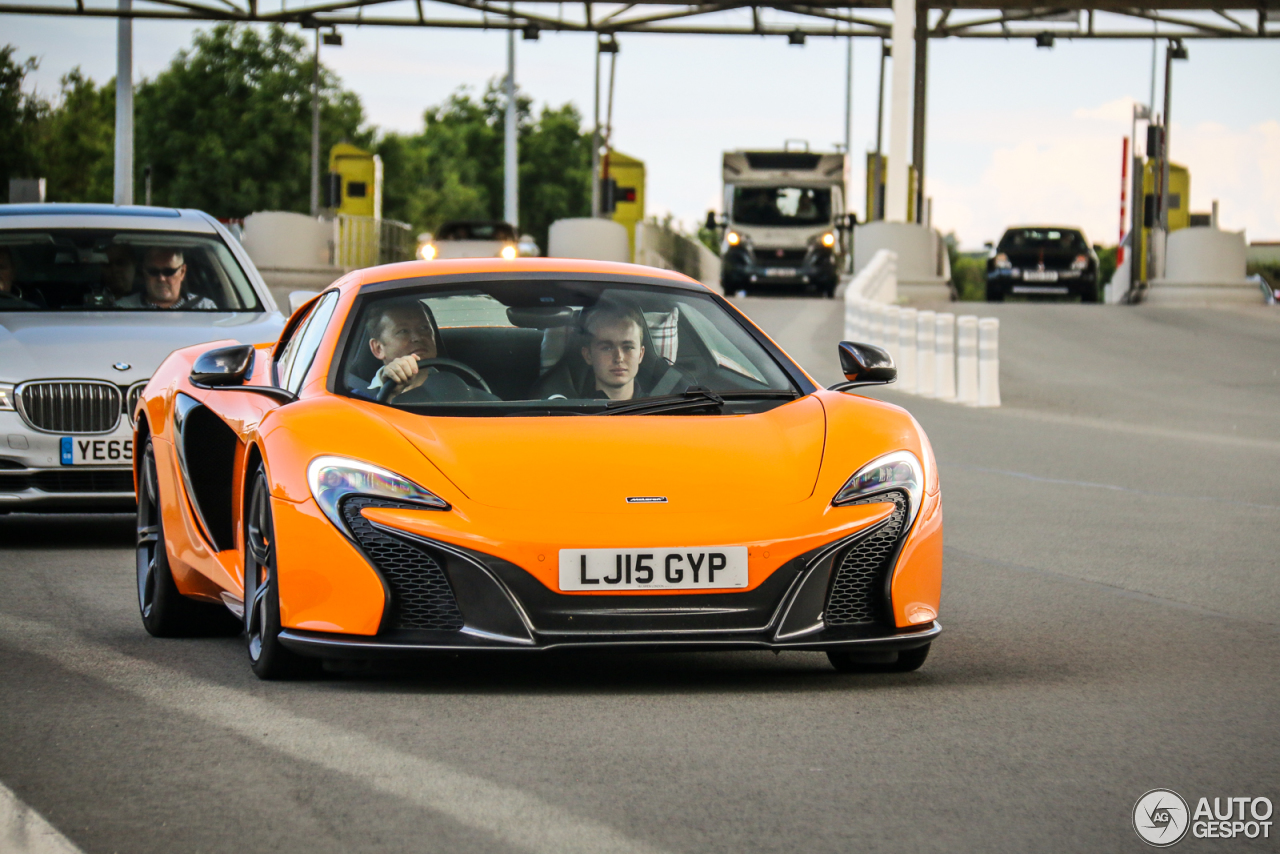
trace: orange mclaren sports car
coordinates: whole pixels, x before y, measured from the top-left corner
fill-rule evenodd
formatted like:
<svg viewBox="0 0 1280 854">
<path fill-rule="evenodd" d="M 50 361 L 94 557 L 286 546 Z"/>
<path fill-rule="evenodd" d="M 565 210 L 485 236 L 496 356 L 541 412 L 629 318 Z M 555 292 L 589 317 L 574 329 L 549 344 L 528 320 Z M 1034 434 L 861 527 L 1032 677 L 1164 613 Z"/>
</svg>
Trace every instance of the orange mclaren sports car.
<svg viewBox="0 0 1280 854">
<path fill-rule="evenodd" d="M 558 259 L 487 259 L 395 264 L 352 273 L 296 311 L 276 343 L 253 346 L 218 341 L 174 351 L 155 373 L 136 409 L 137 590 L 144 627 L 156 636 L 243 632 L 252 669 L 263 679 L 302 674 L 321 661 L 477 650 L 522 652 L 575 648 L 825 651 L 834 667 L 848 671 L 910 671 L 921 666 L 939 629 L 943 518 L 936 462 L 921 425 L 897 406 L 856 394 L 857 387 L 894 380 L 893 361 L 880 349 L 849 341 L 838 346 L 846 382 L 823 389 L 731 303 L 680 274 L 638 266 Z"/>
</svg>

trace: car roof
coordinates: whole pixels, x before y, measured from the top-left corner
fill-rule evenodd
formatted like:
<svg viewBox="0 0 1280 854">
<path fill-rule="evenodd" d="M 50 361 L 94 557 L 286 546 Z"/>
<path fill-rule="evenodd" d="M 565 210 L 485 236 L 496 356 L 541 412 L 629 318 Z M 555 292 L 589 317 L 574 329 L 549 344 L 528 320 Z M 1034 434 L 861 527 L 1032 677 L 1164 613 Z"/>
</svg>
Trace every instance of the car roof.
<svg viewBox="0 0 1280 854">
<path fill-rule="evenodd" d="M 343 291 L 403 280 L 419 279 L 422 286 L 453 287 L 470 274 L 492 281 L 497 273 L 502 276 L 544 278 L 550 275 L 578 276 L 635 281 L 640 280 L 681 289 L 708 292 L 706 286 L 679 272 L 634 264 L 565 258 L 518 258 L 509 260 L 499 258 L 459 259 L 403 262 L 355 271 L 338 284 Z M 432 283 L 431 278 L 439 278 L 438 283 Z"/>
<path fill-rule="evenodd" d="M 1011 226 L 1006 229 L 1006 233 L 1025 230 L 1048 230 L 1071 231 L 1083 233 L 1083 228 L 1076 226 L 1060 225 L 1027 224 L 1023 225 Z"/>
<path fill-rule="evenodd" d="M 211 234 L 217 233 L 207 214 L 196 210 L 140 206 L 122 206 L 106 204 L 44 203 L 40 204 L 12 204 L 0 205 L 0 230 L 44 228 L 106 228 L 197 232 Z"/>
</svg>

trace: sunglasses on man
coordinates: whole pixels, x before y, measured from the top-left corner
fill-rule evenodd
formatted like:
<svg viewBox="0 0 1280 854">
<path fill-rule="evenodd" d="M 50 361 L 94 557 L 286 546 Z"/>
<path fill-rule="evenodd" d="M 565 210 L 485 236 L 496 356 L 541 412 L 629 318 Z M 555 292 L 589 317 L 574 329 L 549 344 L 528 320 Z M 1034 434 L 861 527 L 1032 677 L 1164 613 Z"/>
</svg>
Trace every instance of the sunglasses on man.
<svg viewBox="0 0 1280 854">
<path fill-rule="evenodd" d="M 173 276 L 186 265 L 182 264 L 177 267 L 145 267 L 144 272 L 149 276 L 155 278 L 168 278 Z"/>
</svg>

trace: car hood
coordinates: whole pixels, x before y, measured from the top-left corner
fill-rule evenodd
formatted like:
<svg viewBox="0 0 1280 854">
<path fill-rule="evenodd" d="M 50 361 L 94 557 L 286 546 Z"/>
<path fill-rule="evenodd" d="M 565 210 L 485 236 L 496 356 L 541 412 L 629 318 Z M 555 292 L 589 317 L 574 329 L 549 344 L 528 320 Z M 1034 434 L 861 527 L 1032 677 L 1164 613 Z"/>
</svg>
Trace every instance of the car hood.
<svg viewBox="0 0 1280 854">
<path fill-rule="evenodd" d="M 285 320 L 279 312 L 198 313 L 194 312 L 0 312 L 0 381 L 15 383 L 34 379 L 63 378 L 102 379 L 124 385 L 149 378 L 164 358 L 176 348 L 217 340 L 232 339 L 252 345 L 277 340 Z M 129 365 L 125 371 L 114 368 L 115 364 Z"/>
<path fill-rule="evenodd" d="M 672 512 L 724 509 L 725 495 L 757 506 L 793 504 L 811 497 L 821 464 L 826 430 L 824 410 L 818 401 L 808 396 L 760 414 L 721 416 L 670 415 L 515 418 L 444 418 L 419 416 L 397 411 L 385 416 L 460 490 L 474 501 L 497 507 L 557 506 L 568 512 L 615 512 L 627 506 L 627 498 L 665 498 Z"/>
</svg>

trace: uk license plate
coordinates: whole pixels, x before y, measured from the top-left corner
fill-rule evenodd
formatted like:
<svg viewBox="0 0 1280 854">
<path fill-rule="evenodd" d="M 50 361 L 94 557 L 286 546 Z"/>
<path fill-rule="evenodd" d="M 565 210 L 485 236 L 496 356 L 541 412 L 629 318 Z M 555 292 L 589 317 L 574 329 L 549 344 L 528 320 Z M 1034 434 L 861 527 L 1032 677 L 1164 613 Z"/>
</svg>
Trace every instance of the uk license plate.
<svg viewBox="0 0 1280 854">
<path fill-rule="evenodd" d="M 798 269 L 791 267 L 773 267 L 765 269 L 765 275 L 769 277 L 794 277 L 798 275 Z"/>
<path fill-rule="evenodd" d="M 634 549 L 562 549 L 559 553 L 559 588 L 563 591 L 613 592 L 623 590 L 724 589 L 745 588 L 748 583 L 748 561 L 747 548 L 742 546 L 715 546 L 709 547 Z"/>
<path fill-rule="evenodd" d="M 1028 270 L 1023 273 L 1023 280 L 1029 282 L 1056 282 L 1058 279 L 1058 271 L 1040 271 Z"/>
<path fill-rule="evenodd" d="M 100 438 L 62 437 L 60 441 L 61 465 L 120 465 L 132 463 L 133 458 L 133 438 Z"/>
</svg>

